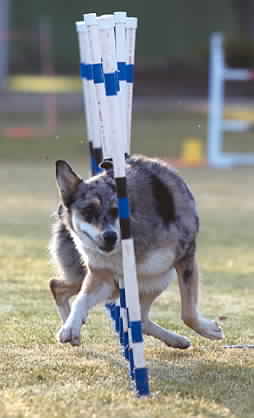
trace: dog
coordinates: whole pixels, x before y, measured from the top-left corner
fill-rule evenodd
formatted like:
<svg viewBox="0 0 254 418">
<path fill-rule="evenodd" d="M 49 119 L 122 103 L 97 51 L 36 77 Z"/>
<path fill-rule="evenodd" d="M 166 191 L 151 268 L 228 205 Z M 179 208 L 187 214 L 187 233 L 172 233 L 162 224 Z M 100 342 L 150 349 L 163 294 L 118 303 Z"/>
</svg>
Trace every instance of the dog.
<svg viewBox="0 0 254 418">
<path fill-rule="evenodd" d="M 196 241 L 199 228 L 199 219 L 194 198 L 189 187 L 175 170 L 162 161 L 141 156 L 131 156 L 126 161 L 126 175 L 131 214 L 131 229 L 134 242 L 143 332 L 164 342 L 167 346 L 183 349 L 188 348 L 191 343 L 186 337 L 160 327 L 149 318 L 149 312 L 152 304 L 177 275 L 180 290 L 181 302 L 181 316 L 184 323 L 202 336 L 211 339 L 223 339 L 223 331 L 215 321 L 204 318 L 198 311 L 199 272 L 196 254 Z M 116 187 L 113 175 L 112 163 L 108 162 L 102 163 L 103 172 L 85 181 L 78 175 L 66 161 L 56 161 L 56 180 L 60 198 L 50 246 L 51 257 L 58 269 L 58 278 L 51 279 L 50 288 L 63 323 L 57 337 L 61 343 L 69 343 L 79 346 L 81 327 L 86 321 L 89 310 L 99 303 L 107 303 L 116 299 L 119 294 L 119 282 L 122 278 L 122 256 Z M 70 307 L 70 297 L 77 296 Z"/>
</svg>

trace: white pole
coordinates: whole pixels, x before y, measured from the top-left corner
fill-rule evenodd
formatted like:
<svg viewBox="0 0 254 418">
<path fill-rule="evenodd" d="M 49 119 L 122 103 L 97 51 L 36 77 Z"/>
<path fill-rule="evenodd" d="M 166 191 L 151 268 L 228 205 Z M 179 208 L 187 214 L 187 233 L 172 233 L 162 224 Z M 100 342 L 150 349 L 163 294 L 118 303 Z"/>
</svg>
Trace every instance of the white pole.
<svg viewBox="0 0 254 418">
<path fill-rule="evenodd" d="M 107 104 L 106 92 L 105 91 L 104 77 L 102 65 L 102 55 L 100 41 L 100 36 L 98 26 L 98 20 L 95 13 L 90 13 L 88 14 L 84 14 L 84 18 L 88 31 L 89 48 L 92 67 L 93 67 L 93 78 L 95 89 L 98 112 L 100 125 L 101 139 L 101 144 L 103 148 L 103 159 L 108 158 L 112 153 L 111 148 L 109 122 L 109 110 Z"/>
<path fill-rule="evenodd" d="M 223 131 L 222 133 L 223 114 L 224 102 L 224 65 L 223 42 L 223 36 L 219 33 L 214 33 L 211 37 L 210 45 L 211 47 L 210 52 L 209 83 L 209 102 L 208 135 L 208 164 L 211 166 L 219 166 L 221 163 L 221 148 Z"/>
<path fill-rule="evenodd" d="M 224 73 L 224 79 L 230 81 L 237 81 L 253 80 L 254 78 L 254 72 L 250 70 L 246 69 L 225 68 Z"/>
<path fill-rule="evenodd" d="M 78 40 L 80 55 L 80 73 L 82 81 L 82 87 L 84 103 L 84 109 L 86 118 L 87 132 L 89 144 L 93 142 L 93 126 L 90 113 L 89 112 L 90 107 L 91 109 L 91 104 L 90 95 L 88 91 L 89 87 L 89 85 L 87 77 L 87 72 L 86 67 L 87 63 L 85 63 L 86 51 L 85 51 L 83 42 L 84 36 L 83 32 L 86 30 L 86 27 L 82 27 L 84 26 L 84 22 L 80 21 L 82 22 L 76 22 L 76 28 L 78 36 Z"/>
<path fill-rule="evenodd" d="M 95 13 L 91 13 L 83 16 L 86 21 L 77 22 L 76 25 L 78 34 L 81 62 L 80 66 L 83 90 L 83 94 L 89 146 L 90 151 L 91 169 L 91 174 L 94 175 L 100 171 L 99 162 L 104 158 L 112 154 L 110 148 L 108 118 L 104 79 L 103 68 L 102 70 L 100 43 L 98 29 L 97 18 Z M 98 113 L 98 118 L 100 121 L 100 133 L 102 141 L 103 153 L 101 147 L 96 147 L 96 141 L 94 138 L 97 131 L 95 125 L 97 123 L 96 116 L 92 113 L 94 97 L 96 98 Z M 107 304 L 106 308 L 110 310 L 111 315 L 113 320 L 113 313 L 115 314 L 115 304 Z M 92 85 L 94 82 L 94 88 Z"/>
<path fill-rule="evenodd" d="M 148 395 L 149 391 L 147 371 L 144 358 L 144 345 L 142 333 L 141 315 L 140 308 L 134 249 L 130 228 L 129 207 L 127 192 L 127 188 L 125 168 L 124 143 L 124 128 L 121 124 L 121 120 L 119 96 L 117 94 L 116 65 L 116 57 L 114 31 L 114 20 L 112 16 L 104 16 L 99 19 L 99 23 L 101 30 L 102 54 L 102 58 L 106 89 L 106 93 L 108 97 L 110 109 L 110 118 L 113 149 L 112 157 L 118 197 L 120 225 L 121 229 L 124 283 L 131 330 L 136 389 L 139 395 Z"/>
<path fill-rule="evenodd" d="M 96 160 L 94 163 L 95 165 L 93 174 L 96 174 L 99 170 L 98 164 L 102 161 L 102 149 L 103 129 L 100 116 L 95 87 L 92 61 L 88 33 L 88 27 L 83 21 L 75 23 L 78 31 L 80 48 L 81 64 L 85 71 L 85 76 L 83 79 L 83 89 L 85 100 L 86 113 L 88 129 L 89 138 L 88 138 L 91 143 L 93 151 L 92 158 Z"/>
<path fill-rule="evenodd" d="M 102 60 L 104 75 L 108 109 L 109 123 L 111 129 L 109 134 L 110 138 L 110 158 L 112 159 L 115 152 L 119 155 L 124 158 L 126 139 L 126 131 L 123 122 L 122 104 L 121 97 L 118 90 L 118 77 L 116 52 L 115 25 L 112 14 L 98 18 L 100 33 Z M 121 279 L 119 283 L 120 299 L 115 302 L 115 321 L 116 331 L 119 332 L 120 341 L 124 346 L 124 333 L 128 332 L 128 324 L 125 298 L 124 281 Z M 124 348 L 125 357 L 127 358 L 127 350 Z M 117 176 L 116 171 L 114 165 L 114 176 Z M 109 27 L 107 27 L 107 23 L 109 23 Z M 116 146 L 117 151 L 114 150 Z M 123 163 L 125 163 L 125 158 Z"/>
<path fill-rule="evenodd" d="M 127 109 L 127 87 L 126 72 L 127 50 L 126 28 L 127 16 L 127 12 L 114 12 L 115 28 L 116 50 L 116 54 L 118 74 L 120 91 L 118 93 L 120 97 L 121 114 L 124 138 L 125 148 L 125 152 L 129 154 L 129 147 L 127 117 L 128 116 Z"/>
<path fill-rule="evenodd" d="M 95 13 L 91 13 L 87 14 L 84 14 L 84 18 L 88 31 L 89 47 L 93 72 L 93 79 L 94 83 L 100 123 L 103 154 L 103 159 L 111 158 L 113 150 L 111 149 L 112 145 L 110 126 L 110 108 L 108 105 L 108 100 L 105 89 L 105 83 L 102 62 L 102 57 L 100 33 L 98 22 L 100 18 L 97 18 Z M 120 317 L 121 311 L 120 302 L 115 304 L 111 304 L 110 312 L 112 316 L 112 310 L 114 311 L 115 327 L 116 331 L 120 333 L 120 337 L 123 344 L 123 336 L 120 331 Z M 107 304 L 106 308 L 110 306 Z"/>
<path fill-rule="evenodd" d="M 137 17 L 128 17 L 126 24 L 127 32 L 126 30 L 127 50 L 127 65 L 126 69 L 127 81 L 127 106 L 128 118 L 127 122 L 128 128 L 128 152 L 130 153 L 131 140 L 132 120 L 133 98 L 134 74 L 135 55 L 136 33 L 138 21 Z"/>
</svg>

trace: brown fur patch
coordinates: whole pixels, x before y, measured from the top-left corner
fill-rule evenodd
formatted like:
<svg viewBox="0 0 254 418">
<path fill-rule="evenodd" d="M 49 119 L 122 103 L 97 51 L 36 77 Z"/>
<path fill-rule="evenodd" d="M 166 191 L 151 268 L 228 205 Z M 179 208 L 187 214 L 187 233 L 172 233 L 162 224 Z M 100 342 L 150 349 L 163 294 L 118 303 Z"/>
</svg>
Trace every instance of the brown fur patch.
<svg viewBox="0 0 254 418">
<path fill-rule="evenodd" d="M 83 283 L 82 287 L 82 291 L 86 293 L 96 293 L 96 292 L 101 286 L 102 282 L 104 282 L 110 284 L 113 290 L 112 295 L 112 299 L 114 299 L 118 297 L 119 290 L 113 278 L 112 272 L 108 270 L 104 269 L 96 269 L 89 267 L 88 273 Z"/>
</svg>

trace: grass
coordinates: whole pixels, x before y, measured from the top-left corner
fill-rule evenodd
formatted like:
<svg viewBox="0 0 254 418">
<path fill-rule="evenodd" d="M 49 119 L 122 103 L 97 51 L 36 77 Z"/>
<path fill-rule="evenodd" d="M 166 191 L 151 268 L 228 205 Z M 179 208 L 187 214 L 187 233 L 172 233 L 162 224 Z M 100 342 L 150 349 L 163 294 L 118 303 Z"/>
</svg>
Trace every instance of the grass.
<svg viewBox="0 0 254 418">
<path fill-rule="evenodd" d="M 155 418 L 159 417 L 216 418 L 224 417 L 253 418 L 254 350 L 225 350 L 224 344 L 254 344 L 254 292 L 253 222 L 254 200 L 252 191 L 254 168 L 243 168 L 222 171 L 202 168 L 180 170 L 196 194 L 202 224 L 199 240 L 199 258 L 202 269 L 202 288 L 201 309 L 207 315 L 221 320 L 226 337 L 224 342 L 214 342 L 203 339 L 184 326 L 179 317 L 179 294 L 176 283 L 160 297 L 153 310 L 153 318 L 160 324 L 188 336 L 192 341 L 193 347 L 186 351 L 172 350 L 151 338 L 145 337 L 146 359 L 150 370 L 152 395 L 149 399 L 136 399 L 130 387 L 125 364 L 119 352 L 119 347 L 103 308 L 98 307 L 91 314 L 87 325 L 82 332 L 82 345 L 78 348 L 60 345 L 55 342 L 55 333 L 60 323 L 48 289 L 48 281 L 53 273 L 48 259 L 47 246 L 50 233 L 51 215 L 58 201 L 54 181 L 54 159 L 67 158 L 83 173 L 87 174 L 87 160 L 83 157 L 84 141 L 81 135 L 82 120 L 61 127 L 58 138 L 44 138 L 21 140 L 1 139 L 0 167 L 1 189 L 0 222 L 1 237 L 0 246 L 1 291 L 0 296 L 0 327 L 1 331 L 0 350 L 0 418 L 21 418 L 134 417 Z M 170 117 L 159 113 L 147 115 L 138 114 L 135 123 L 136 151 L 144 151 L 151 155 L 178 155 L 182 138 L 186 135 L 197 135 L 196 130 L 201 129 L 201 137 L 205 134 L 205 122 L 200 115 L 172 113 Z"/>
</svg>

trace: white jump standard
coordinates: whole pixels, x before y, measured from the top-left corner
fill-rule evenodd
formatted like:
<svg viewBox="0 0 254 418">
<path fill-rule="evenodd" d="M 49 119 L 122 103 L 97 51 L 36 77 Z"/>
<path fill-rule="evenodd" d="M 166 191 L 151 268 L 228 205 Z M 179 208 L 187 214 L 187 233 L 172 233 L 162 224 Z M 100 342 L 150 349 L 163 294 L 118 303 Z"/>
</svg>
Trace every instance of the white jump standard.
<svg viewBox="0 0 254 418">
<path fill-rule="evenodd" d="M 254 153 L 236 153 L 223 152 L 223 135 L 224 131 L 245 132 L 249 130 L 253 130 L 253 123 L 241 120 L 224 120 L 224 85 L 225 81 L 246 81 L 254 79 L 254 71 L 246 69 L 235 69 L 229 68 L 225 65 L 225 61 L 223 43 L 223 35 L 219 33 L 215 33 L 211 36 L 210 57 L 209 80 L 209 102 L 208 125 L 208 165 L 215 167 L 229 167 L 235 165 L 243 165 L 254 164 Z"/>
<path fill-rule="evenodd" d="M 84 88 L 86 117 L 88 130 L 90 122 L 91 143 L 92 159 L 94 159 L 94 148 L 103 150 L 106 165 L 108 158 L 112 161 L 117 190 L 120 228 L 121 232 L 123 263 L 123 273 L 124 281 L 120 284 L 120 308 L 113 309 L 111 312 L 119 329 L 119 335 L 125 350 L 125 355 L 130 365 L 130 373 L 134 379 L 137 393 L 140 396 L 149 394 L 148 373 L 145 364 L 141 317 L 134 248 L 130 227 L 130 214 L 125 173 L 125 154 L 129 153 L 130 145 L 132 102 L 133 75 L 135 37 L 137 18 L 127 18 L 125 12 L 116 12 L 115 16 L 107 15 L 96 18 L 95 13 L 84 15 L 84 22 L 77 22 L 77 28 L 79 35 L 81 62 L 92 71 L 92 82 L 87 83 L 88 73 L 80 71 L 84 79 L 83 84 Z M 120 317 L 116 314 L 120 309 Z"/>
</svg>

